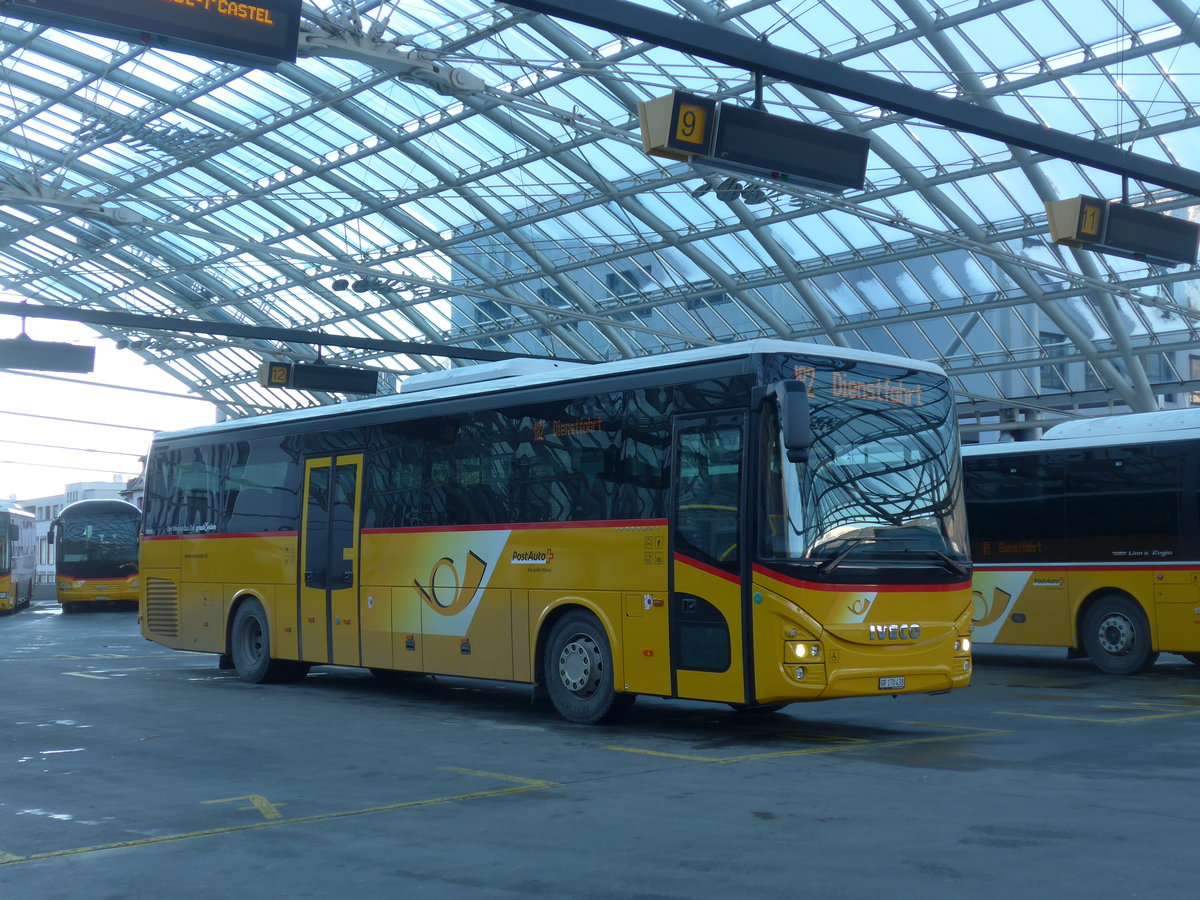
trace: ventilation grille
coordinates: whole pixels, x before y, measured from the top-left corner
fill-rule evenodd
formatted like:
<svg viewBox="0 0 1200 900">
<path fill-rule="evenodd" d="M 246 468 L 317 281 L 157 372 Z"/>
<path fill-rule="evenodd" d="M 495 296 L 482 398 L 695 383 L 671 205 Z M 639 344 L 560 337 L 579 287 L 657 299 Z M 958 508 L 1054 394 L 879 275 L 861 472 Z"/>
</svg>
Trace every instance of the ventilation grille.
<svg viewBox="0 0 1200 900">
<path fill-rule="evenodd" d="M 146 588 L 146 619 L 147 629 L 152 633 L 166 637 L 177 637 L 179 626 L 179 608 L 178 585 L 172 580 L 153 577 L 148 577 Z"/>
</svg>

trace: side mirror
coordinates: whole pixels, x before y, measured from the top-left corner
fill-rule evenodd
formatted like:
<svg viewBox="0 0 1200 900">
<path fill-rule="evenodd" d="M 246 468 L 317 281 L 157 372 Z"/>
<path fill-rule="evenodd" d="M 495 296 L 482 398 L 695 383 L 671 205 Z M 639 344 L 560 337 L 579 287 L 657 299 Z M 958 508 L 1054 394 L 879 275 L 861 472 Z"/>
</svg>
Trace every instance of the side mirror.
<svg viewBox="0 0 1200 900">
<path fill-rule="evenodd" d="M 798 463 L 807 461 L 812 442 L 807 385 L 803 382 L 793 380 L 778 382 L 772 387 L 778 406 L 783 443 L 789 462 Z"/>
<path fill-rule="evenodd" d="M 52 522 L 47 533 L 47 544 L 50 546 L 54 545 L 56 538 L 57 526 L 57 522 Z"/>
<path fill-rule="evenodd" d="M 20 539 L 20 526 L 15 523 L 10 523 L 9 528 L 9 540 L 15 542 Z"/>
</svg>

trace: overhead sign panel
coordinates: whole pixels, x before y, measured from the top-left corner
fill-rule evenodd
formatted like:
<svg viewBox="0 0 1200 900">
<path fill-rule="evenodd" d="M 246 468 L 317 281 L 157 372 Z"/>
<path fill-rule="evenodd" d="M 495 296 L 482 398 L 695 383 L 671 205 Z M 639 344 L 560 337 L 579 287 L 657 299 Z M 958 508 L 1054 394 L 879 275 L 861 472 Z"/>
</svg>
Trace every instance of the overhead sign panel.
<svg viewBox="0 0 1200 900">
<path fill-rule="evenodd" d="M 719 111 L 712 155 L 714 165 L 826 190 L 863 189 L 871 142 L 866 138 L 771 114 L 761 110 L 721 103 Z"/>
<path fill-rule="evenodd" d="M 682 91 L 673 91 L 670 95 L 638 103 L 643 149 L 647 154 L 680 161 L 697 161 L 716 168 L 827 190 L 862 189 L 871 145 L 867 138 L 817 126 L 751 108 L 724 103 Z"/>
<path fill-rule="evenodd" d="M 104 0 L 0 0 L 0 13 L 43 24 L 156 45 L 162 48 L 251 65 L 272 65 L 281 61 L 295 62 L 302 0 Z"/>
<path fill-rule="evenodd" d="M 638 108 L 644 153 L 685 162 L 693 156 L 711 156 L 713 134 L 716 121 L 717 104 L 714 100 L 682 91 L 674 91 L 670 94 L 650 101 L 639 101 Z"/>
<path fill-rule="evenodd" d="M 376 394 L 378 389 L 378 371 L 356 368 L 274 361 L 265 361 L 259 367 L 258 382 L 262 387 L 356 394 Z"/>
<path fill-rule="evenodd" d="M 93 372 L 95 348 L 58 342 L 37 341 L 24 336 L 16 338 L 0 340 L 0 369 L 16 369 L 81 373 Z"/>
<path fill-rule="evenodd" d="M 1052 241 L 1061 245 L 1129 258 L 1165 266 L 1189 265 L 1195 262 L 1200 245 L 1200 224 L 1187 220 L 1130 206 L 1124 203 L 1083 195 L 1066 200 L 1045 203 Z"/>
</svg>

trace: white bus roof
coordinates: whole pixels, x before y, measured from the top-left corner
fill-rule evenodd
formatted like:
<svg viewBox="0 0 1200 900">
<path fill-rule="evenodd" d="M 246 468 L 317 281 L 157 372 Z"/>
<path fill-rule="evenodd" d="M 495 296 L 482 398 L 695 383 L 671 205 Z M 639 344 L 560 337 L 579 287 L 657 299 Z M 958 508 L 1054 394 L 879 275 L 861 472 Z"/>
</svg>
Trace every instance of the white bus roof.
<svg viewBox="0 0 1200 900">
<path fill-rule="evenodd" d="M 605 376 L 622 374 L 759 354 L 785 354 L 817 356 L 905 368 L 944 376 L 944 370 L 935 363 L 902 357 L 836 347 L 775 339 L 755 339 L 746 341 L 587 365 L 571 365 L 554 369 L 485 380 L 465 381 L 448 378 L 449 383 L 439 390 L 404 391 L 403 383 L 399 393 L 343 403 L 309 407 L 290 411 L 236 419 L 172 432 L 161 432 L 156 437 L 177 438 L 282 422 L 295 422 L 353 411 L 361 412 L 420 403 L 433 399 L 447 399 L 540 385 L 547 385 Z"/>
<path fill-rule="evenodd" d="M 1094 417 L 1064 422 L 1051 427 L 1038 440 L 967 445 L 963 446 L 963 455 L 970 456 L 1097 447 L 1200 439 L 1200 408 Z"/>
</svg>

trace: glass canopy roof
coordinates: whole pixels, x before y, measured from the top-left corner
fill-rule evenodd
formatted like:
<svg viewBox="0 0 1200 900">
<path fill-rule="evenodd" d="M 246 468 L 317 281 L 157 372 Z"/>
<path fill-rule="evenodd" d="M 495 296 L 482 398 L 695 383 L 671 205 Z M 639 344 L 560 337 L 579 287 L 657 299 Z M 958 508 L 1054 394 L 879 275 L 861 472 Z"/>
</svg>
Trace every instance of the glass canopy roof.
<svg viewBox="0 0 1200 900">
<path fill-rule="evenodd" d="M 1194 197 L 790 83 L 765 79 L 761 96 L 769 113 L 870 137 L 865 189 L 830 194 L 647 155 L 642 149 L 636 104 L 681 89 L 743 106 L 755 100 L 754 74 L 523 9 L 475 0 L 304 0 L 298 62 L 258 69 L 0 17 L 3 135 L 0 145 L 0 285 L 39 304 L 294 329 L 360 339 L 359 348 L 96 324 L 233 416 L 329 401 L 327 396 L 261 388 L 255 373 L 265 359 L 341 362 L 380 369 L 390 391 L 408 374 L 466 362 L 445 356 L 445 347 L 588 360 L 615 359 L 766 335 L 899 354 L 941 363 L 954 377 L 967 430 L 1109 408 L 1139 411 L 1188 403 L 1200 387 L 1195 266 L 1165 267 L 1051 244 L 1043 203 L 1086 194 L 1200 220 Z M 1182 0 L 972 0 L 940 5 L 929 0 L 644 0 L 640 5 L 724 28 L 797 52 L 1183 167 L 1200 171 L 1200 143 L 1193 133 L 1200 90 L 1200 21 Z"/>
</svg>

